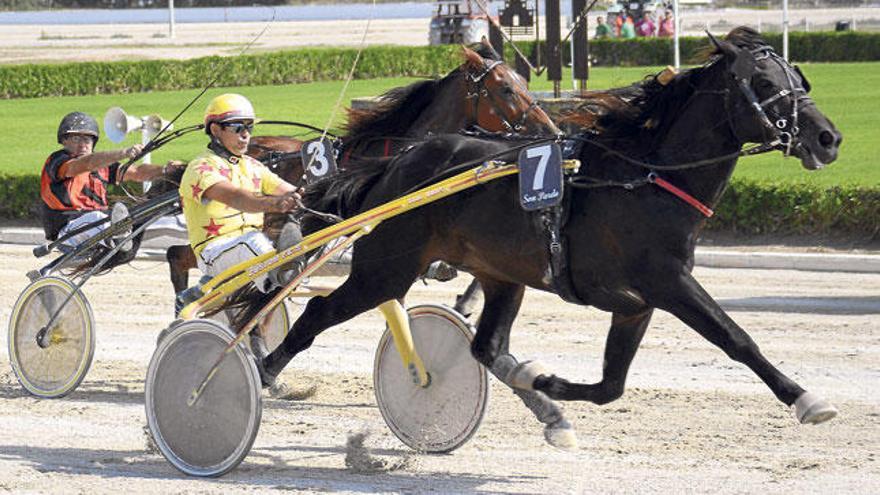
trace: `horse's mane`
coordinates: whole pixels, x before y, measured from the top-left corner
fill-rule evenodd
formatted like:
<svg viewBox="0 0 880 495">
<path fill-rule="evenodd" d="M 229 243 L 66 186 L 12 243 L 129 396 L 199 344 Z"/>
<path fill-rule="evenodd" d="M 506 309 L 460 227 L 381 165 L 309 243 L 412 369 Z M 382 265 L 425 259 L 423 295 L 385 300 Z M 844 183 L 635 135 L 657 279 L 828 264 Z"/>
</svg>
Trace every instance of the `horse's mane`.
<svg viewBox="0 0 880 495">
<path fill-rule="evenodd" d="M 361 110 L 348 109 L 347 123 L 344 127 L 347 134 L 346 139 L 349 143 L 378 137 L 403 136 L 425 109 L 434 100 L 437 93 L 443 86 L 461 74 L 462 70 L 460 66 L 441 78 L 421 81 L 402 87 L 394 88 L 381 95 L 374 108 Z M 500 60 L 499 55 L 489 46 L 482 43 L 476 43 L 468 47 L 487 60 Z"/>
<path fill-rule="evenodd" d="M 739 26 L 730 31 L 724 39 L 740 48 L 749 49 L 754 49 L 763 46 L 768 46 L 768 44 L 761 36 L 759 32 L 747 26 Z M 718 50 L 713 50 L 711 54 L 717 54 Z"/>
<path fill-rule="evenodd" d="M 646 78 L 632 87 L 632 97 L 627 103 L 605 108 L 606 112 L 599 117 L 597 123 L 600 139 L 618 141 L 618 145 L 626 147 L 630 154 L 637 149 L 652 150 L 656 145 L 656 141 L 663 137 L 678 117 L 681 110 L 693 94 L 699 79 L 705 71 L 705 67 L 699 67 L 681 72 L 665 84 L 658 80 L 659 73 Z"/>
<path fill-rule="evenodd" d="M 374 108 L 362 110 L 348 109 L 348 120 L 344 128 L 347 134 L 346 141 L 353 142 L 368 139 L 373 137 L 402 136 L 433 100 L 440 87 L 448 80 L 458 75 L 461 70 L 457 69 L 441 79 L 434 79 L 416 82 L 407 86 L 392 89 L 381 95 Z"/>
<path fill-rule="evenodd" d="M 702 77 L 706 77 L 714 62 L 722 52 L 713 45 L 709 45 L 697 57 L 696 61 L 702 65 L 682 72 L 663 85 L 658 78 L 661 73 L 648 76 L 640 82 L 627 87 L 589 93 L 572 109 L 563 112 L 556 118 L 561 126 L 568 124 L 582 130 L 592 131 L 598 138 L 628 150 L 629 155 L 641 154 L 638 150 L 649 152 L 656 147 L 657 141 L 663 138 L 677 118 L 681 109 L 689 100 Z M 746 26 L 740 26 L 732 30 L 726 37 L 727 41 L 741 48 L 752 49 L 767 45 L 758 32 Z"/>
<path fill-rule="evenodd" d="M 310 208 L 317 211 L 335 214 L 346 219 L 354 214 L 358 206 L 362 204 L 365 196 L 386 171 L 393 157 L 370 158 L 362 158 L 355 159 L 354 164 L 332 176 L 308 185 L 303 200 L 304 204 Z M 324 220 L 306 214 L 303 220 L 303 233 L 308 234 L 326 226 Z"/>
<path fill-rule="evenodd" d="M 601 130 L 600 119 L 612 112 L 625 112 L 631 100 L 641 92 L 639 83 L 628 87 L 589 91 L 579 96 L 576 102 L 558 110 L 548 112 L 552 120 L 567 134 L 576 134 L 587 131 L 592 132 L 597 132 Z"/>
</svg>

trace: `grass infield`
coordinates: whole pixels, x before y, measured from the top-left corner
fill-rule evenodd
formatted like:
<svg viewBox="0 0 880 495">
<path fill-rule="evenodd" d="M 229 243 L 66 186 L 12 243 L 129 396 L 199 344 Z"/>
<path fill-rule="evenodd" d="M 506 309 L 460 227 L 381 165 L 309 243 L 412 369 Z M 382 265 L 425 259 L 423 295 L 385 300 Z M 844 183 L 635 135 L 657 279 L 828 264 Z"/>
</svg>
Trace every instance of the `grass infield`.
<svg viewBox="0 0 880 495">
<path fill-rule="evenodd" d="M 813 86 L 812 95 L 820 109 L 831 119 L 845 136 L 838 161 L 824 170 L 811 172 L 802 169 L 796 159 L 785 159 L 778 153 L 743 159 L 737 168 L 736 177 L 764 182 L 809 184 L 825 186 L 852 184 L 867 186 L 880 186 L 880 167 L 875 163 L 880 149 L 876 127 L 880 113 L 880 62 L 865 63 L 803 64 L 802 69 Z M 59 147 L 55 143 L 55 132 L 61 117 L 70 111 L 79 110 L 92 114 L 102 123 L 104 113 L 110 106 L 120 106 L 130 114 L 138 116 L 157 113 L 168 120 L 176 115 L 200 90 L 30 99 L 0 100 L 0 114 L 11 127 L 0 133 L 0 149 L 5 150 L 0 159 L 0 173 L 38 174 L 46 156 Z M 342 88 L 343 82 L 319 82 L 299 85 L 214 88 L 193 105 L 176 123 L 178 128 L 199 122 L 210 98 L 224 92 L 240 92 L 252 100 L 258 114 L 264 119 L 293 120 L 324 127 Z M 630 68 L 593 68 L 589 85 L 591 89 L 601 89 L 629 84 L 661 69 L 652 67 Z M 170 158 L 189 160 L 202 150 L 206 141 L 203 134 L 193 133 L 166 146 L 153 154 L 153 162 L 159 163 Z M 416 81 L 410 77 L 353 81 L 343 101 L 345 107 L 353 97 L 377 95 L 393 87 Z M 265 126 L 257 129 L 257 134 L 293 134 L 300 131 L 284 127 Z M 531 90 L 546 91 L 552 87 L 545 79 L 532 80 Z M 97 150 L 107 150 L 118 146 L 102 136 Z M 334 128 L 344 122 L 345 114 L 341 109 L 334 119 Z M 140 142 L 140 134 L 130 134 L 125 144 Z M 570 88 L 570 80 L 566 80 L 562 88 Z"/>
</svg>

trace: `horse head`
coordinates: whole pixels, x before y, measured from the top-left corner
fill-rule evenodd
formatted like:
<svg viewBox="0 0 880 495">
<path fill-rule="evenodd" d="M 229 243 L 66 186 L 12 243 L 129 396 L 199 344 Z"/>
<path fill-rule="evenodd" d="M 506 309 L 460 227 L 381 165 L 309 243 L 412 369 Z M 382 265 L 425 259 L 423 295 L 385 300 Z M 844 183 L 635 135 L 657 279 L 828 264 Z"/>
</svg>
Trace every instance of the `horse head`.
<svg viewBox="0 0 880 495">
<path fill-rule="evenodd" d="M 525 80 L 509 66 L 504 63 L 493 49 L 485 41 L 477 48 L 481 53 L 462 46 L 464 61 L 460 69 L 464 75 L 466 87 L 466 99 L 471 102 L 467 115 L 469 120 L 485 130 L 496 132 L 548 135 L 560 134 L 561 132 L 528 91 Z"/>
<path fill-rule="evenodd" d="M 735 95 L 729 115 L 734 132 L 741 141 L 770 145 L 800 159 L 803 167 L 811 170 L 822 168 L 836 159 L 842 136 L 828 118 L 820 112 L 809 95 L 810 84 L 797 66 L 793 66 L 782 57 L 753 30 L 743 26 L 731 31 L 723 42 L 708 34 L 715 47 L 715 54 L 722 59 L 735 87 L 730 92 Z"/>
</svg>

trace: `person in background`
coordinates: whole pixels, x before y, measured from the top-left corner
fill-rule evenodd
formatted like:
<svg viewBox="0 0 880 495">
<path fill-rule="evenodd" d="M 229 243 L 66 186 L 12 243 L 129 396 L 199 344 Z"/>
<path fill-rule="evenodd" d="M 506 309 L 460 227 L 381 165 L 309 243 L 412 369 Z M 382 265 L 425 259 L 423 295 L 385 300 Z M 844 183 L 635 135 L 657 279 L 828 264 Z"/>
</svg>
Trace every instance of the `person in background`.
<svg viewBox="0 0 880 495">
<path fill-rule="evenodd" d="M 670 11 L 667 10 L 664 15 L 664 17 L 660 20 L 658 28 L 658 37 L 671 37 L 674 35 L 675 31 L 674 19 Z"/>
<path fill-rule="evenodd" d="M 598 16 L 597 19 L 597 25 L 595 29 L 595 33 L 594 37 L 597 39 L 606 38 L 610 38 L 614 36 L 614 32 L 611 27 L 607 24 L 602 16 Z"/>
<path fill-rule="evenodd" d="M 651 12 L 645 11 L 636 28 L 636 34 L 640 37 L 653 37 L 655 34 L 655 25 L 652 19 Z"/>
<path fill-rule="evenodd" d="M 123 178 L 118 176 L 119 161 L 138 157 L 144 146 L 137 144 L 123 149 L 97 152 L 93 150 L 99 139 L 99 128 L 94 118 L 87 114 L 76 111 L 63 116 L 57 131 L 57 140 L 63 147 L 50 155 L 44 163 L 41 174 L 42 221 L 45 235 L 48 240 L 54 240 L 84 226 L 107 218 L 109 209 L 110 220 L 71 237 L 62 243 L 61 250 L 71 250 L 110 226 L 128 217 L 128 211 L 123 203 L 116 203 L 110 210 L 107 195 L 107 186 L 124 180 L 139 182 L 148 181 L 163 175 L 169 166 L 183 166 L 182 162 L 169 161 L 165 166 L 142 164 L 128 168 Z M 119 247 L 121 251 L 129 250 L 132 243 L 128 242 Z M 121 233 L 115 237 L 118 241 L 128 233 Z M 104 246 L 113 247 L 112 243 L 108 242 Z"/>
<path fill-rule="evenodd" d="M 624 20 L 621 26 L 620 33 L 620 38 L 627 39 L 634 39 L 636 36 L 635 28 L 633 23 L 632 16 L 626 15 Z"/>
<path fill-rule="evenodd" d="M 626 15 L 622 12 L 616 12 L 614 22 L 614 31 L 615 37 L 621 37 L 622 33 L 622 28 L 625 21 Z"/>
</svg>

